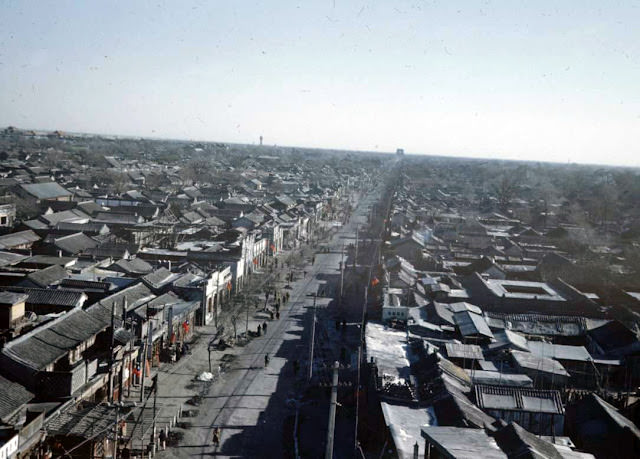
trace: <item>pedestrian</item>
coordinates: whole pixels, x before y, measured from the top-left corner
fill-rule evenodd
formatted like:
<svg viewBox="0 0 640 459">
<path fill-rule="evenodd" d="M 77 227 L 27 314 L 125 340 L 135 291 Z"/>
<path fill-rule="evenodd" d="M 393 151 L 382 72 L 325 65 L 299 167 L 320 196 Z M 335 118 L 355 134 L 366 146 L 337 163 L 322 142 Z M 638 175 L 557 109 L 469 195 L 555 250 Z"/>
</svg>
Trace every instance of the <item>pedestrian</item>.
<svg viewBox="0 0 640 459">
<path fill-rule="evenodd" d="M 288 291 L 286 294 L 286 298 L 287 302 L 288 302 L 290 298 L 290 294 Z"/>
<path fill-rule="evenodd" d="M 268 354 L 265 354 L 264 360 L 264 364 L 266 368 L 267 367 L 269 363 L 270 359 Z"/>
<path fill-rule="evenodd" d="M 257 327 L 257 336 L 260 336 L 261 334 L 261 327 L 260 323 Z"/>
<path fill-rule="evenodd" d="M 274 314 L 272 310 L 269 311 L 270 316 L 270 320 L 273 320 L 274 318 Z"/>
<path fill-rule="evenodd" d="M 159 438 L 160 446 L 162 450 L 165 450 L 166 448 L 166 434 L 165 429 L 160 429 Z"/>
<path fill-rule="evenodd" d="M 276 312 L 276 319 L 279 320 L 280 318 L 280 313 L 278 312 Z"/>
<path fill-rule="evenodd" d="M 266 336 L 267 330 L 267 322 L 266 321 L 264 322 L 263 323 L 262 327 L 263 329 Z"/>
<path fill-rule="evenodd" d="M 213 442 L 214 446 L 218 447 L 220 442 L 220 434 L 221 436 L 220 428 L 216 426 L 213 431 Z"/>
<path fill-rule="evenodd" d="M 280 301 L 279 299 L 276 303 L 276 312 L 279 312 L 280 308 Z"/>
</svg>

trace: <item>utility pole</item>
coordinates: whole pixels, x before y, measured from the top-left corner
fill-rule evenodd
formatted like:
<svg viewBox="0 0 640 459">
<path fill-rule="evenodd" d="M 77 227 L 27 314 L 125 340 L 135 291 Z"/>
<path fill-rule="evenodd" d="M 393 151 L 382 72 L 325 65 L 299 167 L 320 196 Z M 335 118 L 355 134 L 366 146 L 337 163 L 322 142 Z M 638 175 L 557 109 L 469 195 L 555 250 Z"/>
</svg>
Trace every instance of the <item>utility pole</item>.
<svg viewBox="0 0 640 459">
<path fill-rule="evenodd" d="M 152 432 L 153 444 L 155 444 L 156 434 L 156 413 L 157 399 L 159 380 L 157 372 L 153 379 L 153 385 L 152 387 L 154 392 L 153 407 L 153 417 Z"/>
<path fill-rule="evenodd" d="M 118 414 L 119 406 L 115 404 L 115 423 L 114 436 L 113 455 L 113 459 L 117 459 L 118 455 L 118 436 L 119 422 L 119 418 Z"/>
<path fill-rule="evenodd" d="M 355 436 L 354 434 L 355 441 L 354 450 L 357 450 L 358 446 L 358 433 L 359 411 L 359 393 L 361 367 L 360 363 L 362 358 L 362 342 L 358 347 L 358 357 L 357 374 L 357 378 L 355 388 L 356 403 L 355 426 Z"/>
<path fill-rule="evenodd" d="M 338 375 L 339 364 L 336 360 L 333 367 L 333 375 L 330 406 L 326 446 L 325 459 L 332 459 L 333 455 L 334 436 L 335 424 L 335 420 L 337 404 Z"/>
<path fill-rule="evenodd" d="M 214 316 L 214 322 L 217 333 L 218 330 L 218 318 L 221 300 L 223 295 L 220 291 L 220 278 L 221 272 L 218 265 L 217 271 L 216 290 L 214 301 L 215 305 Z"/>
<path fill-rule="evenodd" d="M 358 250 L 359 241 L 358 240 L 358 234 L 359 228 L 357 224 L 356 226 L 356 233 L 355 250 L 354 269 L 355 271 L 357 268 Z"/>
<path fill-rule="evenodd" d="M 111 315 L 111 336 L 110 349 L 109 372 L 109 397 L 112 404 L 114 400 L 114 390 L 113 375 L 114 359 L 113 357 L 115 341 L 115 313 L 116 303 L 115 300 L 112 304 Z"/>
<path fill-rule="evenodd" d="M 140 395 L 139 400 L 141 404 L 143 402 L 144 390 L 145 386 L 146 364 L 146 356 L 147 348 L 146 350 L 147 342 L 146 338 L 143 342 L 142 363 L 142 373 L 141 378 Z"/>
<path fill-rule="evenodd" d="M 343 289 L 344 279 L 344 243 L 343 241 L 341 255 L 341 260 L 340 264 L 341 270 L 340 291 L 339 302 L 339 306 L 343 305 L 342 304 Z"/>
<path fill-rule="evenodd" d="M 246 301 L 245 303 L 246 318 L 245 335 L 245 340 L 248 340 L 249 332 L 248 333 L 249 317 L 249 305 Z"/>
<path fill-rule="evenodd" d="M 313 372 L 313 362 L 314 346 L 315 334 L 316 312 L 316 306 L 317 292 L 314 293 L 313 310 L 313 316 L 311 332 L 310 346 L 309 361 L 308 378 L 308 382 L 310 382 L 312 378 Z"/>
<path fill-rule="evenodd" d="M 125 361 L 128 356 L 130 362 L 131 341 L 131 337 L 127 343 L 127 351 L 123 353 L 123 357 L 120 370 L 119 381 L 119 390 L 118 401 L 121 402 L 122 400 L 124 389 L 124 377 Z M 127 307 L 127 300 L 125 297 L 123 300 L 122 320 L 123 326 L 126 330 L 127 319 L 126 315 Z M 131 376 L 130 363 L 128 367 L 129 379 Z M 133 334 L 132 330 L 130 330 L 130 336 L 134 335 Z"/>
</svg>

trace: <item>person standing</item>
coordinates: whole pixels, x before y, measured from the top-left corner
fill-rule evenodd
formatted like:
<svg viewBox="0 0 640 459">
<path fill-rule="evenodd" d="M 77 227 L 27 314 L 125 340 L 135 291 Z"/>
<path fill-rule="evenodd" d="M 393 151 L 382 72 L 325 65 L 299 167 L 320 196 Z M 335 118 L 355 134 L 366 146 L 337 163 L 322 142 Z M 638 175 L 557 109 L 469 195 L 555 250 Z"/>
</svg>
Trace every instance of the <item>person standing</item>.
<svg viewBox="0 0 640 459">
<path fill-rule="evenodd" d="M 215 447 L 218 447 L 220 443 L 220 433 L 221 435 L 220 428 L 217 426 L 216 426 L 213 431 L 213 443 Z"/>
</svg>

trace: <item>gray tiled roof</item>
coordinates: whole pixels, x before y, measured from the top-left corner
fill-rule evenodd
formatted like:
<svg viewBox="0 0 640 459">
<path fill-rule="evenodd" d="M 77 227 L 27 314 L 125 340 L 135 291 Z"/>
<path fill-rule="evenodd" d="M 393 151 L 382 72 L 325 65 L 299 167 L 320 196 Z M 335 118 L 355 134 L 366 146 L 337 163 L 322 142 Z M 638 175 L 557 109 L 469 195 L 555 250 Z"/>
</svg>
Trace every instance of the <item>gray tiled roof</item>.
<svg viewBox="0 0 640 459">
<path fill-rule="evenodd" d="M 111 321 L 103 316 L 80 309 L 74 309 L 64 315 L 41 327 L 8 343 L 1 351 L 4 355 L 15 361 L 37 370 L 41 370 L 65 356 L 67 353 L 109 326 Z"/>
<path fill-rule="evenodd" d="M 87 298 L 85 294 L 82 292 L 60 289 L 23 288 L 22 287 L 21 291 L 28 296 L 26 300 L 27 305 L 32 304 L 45 304 L 59 306 L 74 307 L 81 306 Z"/>
<path fill-rule="evenodd" d="M 25 301 L 28 296 L 22 293 L 18 293 L 6 291 L 2 291 L 0 294 L 0 304 L 7 305 L 13 305 Z"/>
<path fill-rule="evenodd" d="M 27 277 L 28 280 L 40 287 L 47 287 L 58 282 L 64 278 L 68 276 L 67 271 L 62 267 L 58 265 L 52 265 L 52 266 L 30 273 Z"/>
<path fill-rule="evenodd" d="M 95 247 L 98 245 L 98 242 L 83 233 L 75 233 L 55 239 L 54 243 L 55 247 L 62 250 L 67 253 L 76 254 Z"/>
<path fill-rule="evenodd" d="M 22 406 L 34 398 L 34 395 L 21 385 L 17 383 L 8 380 L 1 376 L 0 377 L 0 420 L 12 414 Z"/>
<path fill-rule="evenodd" d="M 67 196 L 71 196 L 71 193 L 56 182 L 50 182 L 46 183 L 42 183 L 26 184 L 20 185 L 25 191 L 38 199 L 52 199 Z"/>
<path fill-rule="evenodd" d="M 12 248 L 17 246 L 35 242 L 40 240 L 40 237 L 36 233 L 31 230 L 19 231 L 21 232 L 12 233 L 0 236 L 0 248 Z"/>
</svg>

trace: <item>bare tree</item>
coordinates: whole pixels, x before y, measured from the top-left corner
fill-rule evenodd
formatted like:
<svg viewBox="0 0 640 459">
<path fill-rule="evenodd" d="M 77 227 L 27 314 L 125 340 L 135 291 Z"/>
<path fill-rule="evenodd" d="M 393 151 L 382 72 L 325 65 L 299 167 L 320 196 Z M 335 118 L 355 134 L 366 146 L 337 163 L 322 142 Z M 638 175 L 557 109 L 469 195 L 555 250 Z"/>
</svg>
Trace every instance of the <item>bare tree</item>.
<svg viewBox="0 0 640 459">
<path fill-rule="evenodd" d="M 507 175 L 503 175 L 501 179 L 496 183 L 492 186 L 492 190 L 498 200 L 498 204 L 501 211 L 506 211 L 514 197 L 517 189 L 517 183 L 516 179 L 512 177 Z"/>
</svg>

